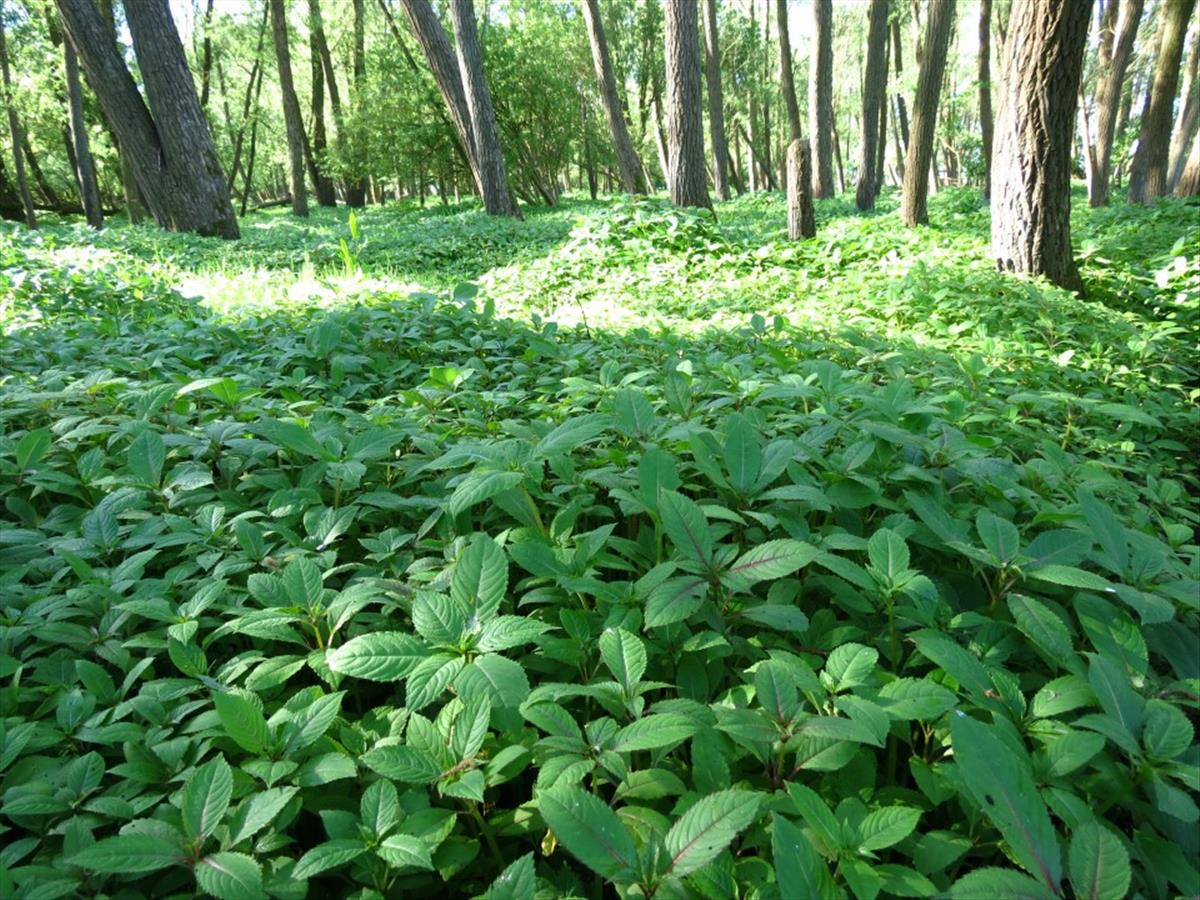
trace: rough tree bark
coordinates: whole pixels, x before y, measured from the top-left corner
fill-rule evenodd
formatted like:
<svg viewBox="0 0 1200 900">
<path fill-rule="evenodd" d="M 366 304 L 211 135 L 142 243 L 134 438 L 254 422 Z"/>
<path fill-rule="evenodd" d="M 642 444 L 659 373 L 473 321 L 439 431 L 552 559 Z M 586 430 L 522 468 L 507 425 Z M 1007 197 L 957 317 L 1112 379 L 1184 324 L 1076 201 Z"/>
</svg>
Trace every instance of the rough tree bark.
<svg viewBox="0 0 1200 900">
<path fill-rule="evenodd" d="M 983 198 L 990 198 L 991 170 L 993 135 L 993 116 L 991 90 L 990 42 L 992 0 L 981 0 L 978 34 L 979 44 L 977 62 L 982 160 L 984 169 L 983 180 Z"/>
<path fill-rule="evenodd" d="M 833 53 L 832 48 L 832 0 L 813 0 L 814 16 L 813 54 L 809 78 L 809 128 L 812 139 L 814 160 L 813 169 L 813 194 L 818 199 L 832 197 L 835 192 L 834 187 L 831 138 L 833 125 L 832 90 Z"/>
<path fill-rule="evenodd" d="M 1150 203 L 1167 193 L 1169 153 L 1174 104 L 1185 35 L 1196 0 L 1163 0 L 1158 57 L 1155 67 L 1148 108 L 1142 119 L 1137 146 L 1130 170 L 1128 198 L 1130 202 Z"/>
<path fill-rule="evenodd" d="M 1187 197 L 1200 195 L 1200 141 L 1194 141 L 1190 153 L 1179 181 L 1175 188 L 1175 195 L 1179 197 Z"/>
<path fill-rule="evenodd" d="M 306 217 L 309 213 L 305 185 L 306 141 L 301 114 L 292 76 L 285 5 L 283 0 L 268 0 L 271 12 L 272 32 L 283 105 L 289 160 L 289 177 L 292 211 L 295 216 Z"/>
<path fill-rule="evenodd" d="M 479 39 L 472 0 L 451 0 L 450 11 L 455 36 L 458 65 L 471 121 L 485 209 L 489 214 L 521 218 L 520 211 L 510 196 L 507 173 L 495 119 L 495 115 L 483 65 L 482 49 Z"/>
<path fill-rule="evenodd" d="M 729 200 L 729 178 L 737 176 L 731 171 L 724 117 L 724 105 L 720 66 L 720 53 L 716 14 L 716 0 L 704 0 L 704 34 L 707 92 L 710 140 L 714 162 L 714 187 L 718 200 Z"/>
<path fill-rule="evenodd" d="M 212 46 L 211 29 L 214 7 L 214 0 L 207 0 L 206 8 L 203 23 L 203 32 L 201 70 L 200 106 L 203 111 L 207 111 L 210 93 L 211 75 L 213 58 L 212 53 Z"/>
<path fill-rule="evenodd" d="M 665 47 L 666 103 L 668 139 L 668 189 L 672 202 L 679 206 L 710 207 L 705 169 L 703 124 L 701 106 L 698 11 L 695 0 L 665 0 Z"/>
<path fill-rule="evenodd" d="M 1070 182 L 1074 119 L 1091 8 L 1090 0 L 1068 3 L 1051 0 L 1013 0 L 1006 43 L 1004 72 L 1021 74 L 1009 80 L 1002 95 L 997 125 L 991 223 L 991 250 L 1000 270 L 1043 275 L 1062 287 L 1081 292 L 1083 287 L 1072 253 L 1070 238 Z"/>
<path fill-rule="evenodd" d="M 910 139 L 908 144 L 902 195 L 901 216 L 904 223 L 910 227 L 928 223 L 927 206 L 929 171 L 933 153 L 934 136 L 941 83 L 943 78 L 954 11 L 954 0 L 931 0 L 928 11 L 923 49 L 913 107 Z"/>
<path fill-rule="evenodd" d="M 0 1 L 0 71 L 2 71 L 4 102 L 7 112 L 18 191 L 21 201 L 26 225 L 31 229 L 37 229 L 37 221 L 21 151 L 22 141 L 22 130 L 11 94 L 11 77 L 7 49 L 7 43 L 3 19 L 3 3 Z"/>
<path fill-rule="evenodd" d="M 856 190 L 856 206 L 863 211 L 873 209 L 878 191 L 877 178 L 884 144 L 880 141 L 881 128 L 884 133 L 881 109 L 886 110 L 887 65 L 886 50 L 888 23 L 888 0 L 871 0 L 868 16 L 867 48 L 863 80 L 862 137 L 859 150 L 858 179 Z"/>
<path fill-rule="evenodd" d="M 787 154 L 788 235 L 790 240 L 814 237 L 816 232 L 812 193 L 811 152 L 808 142 L 795 138 L 789 144 Z"/>
<path fill-rule="evenodd" d="M 1194 29 L 1193 40 L 1187 56 L 1187 67 L 1181 96 L 1182 107 L 1171 143 L 1168 167 L 1168 190 L 1173 192 L 1181 177 L 1187 160 L 1189 147 L 1196 141 L 1200 123 L 1200 26 Z"/>
<path fill-rule="evenodd" d="M 165 228 L 235 239 L 239 232 L 224 178 L 184 55 L 166 0 L 125 0 L 126 15 L 145 90 L 145 102 L 115 45 L 111 29 L 105 26 L 92 0 L 56 0 L 63 23 L 90 83 L 118 139 L 123 157 L 129 160 L 140 194 L 158 223 Z"/>
<path fill-rule="evenodd" d="M 642 193 L 646 190 L 641 176 L 642 168 L 629 136 L 628 126 L 623 115 L 615 77 L 600 14 L 598 0 L 582 0 L 583 15 L 588 33 L 594 67 L 602 103 L 611 133 L 622 186 L 627 193 Z"/>
<path fill-rule="evenodd" d="M 801 139 L 801 121 L 794 83 L 788 17 L 786 0 L 775 0 L 780 54 L 780 81 L 789 123 L 789 142 Z"/>
<path fill-rule="evenodd" d="M 94 162 L 90 148 L 88 133 L 84 116 L 83 99 L 77 58 L 69 40 L 63 40 L 65 76 L 68 99 L 71 144 L 75 160 L 76 175 L 80 188 L 81 202 L 88 225 L 97 229 L 103 227 L 103 215 Z"/>
<path fill-rule="evenodd" d="M 1089 152 L 1087 172 L 1089 205 L 1095 207 L 1108 205 L 1111 169 L 1111 153 L 1115 135 L 1118 130 L 1123 86 L 1127 69 L 1133 54 L 1134 45 L 1145 0 L 1109 0 L 1101 26 L 1095 101 L 1097 122 L 1092 130 L 1093 144 Z"/>
</svg>

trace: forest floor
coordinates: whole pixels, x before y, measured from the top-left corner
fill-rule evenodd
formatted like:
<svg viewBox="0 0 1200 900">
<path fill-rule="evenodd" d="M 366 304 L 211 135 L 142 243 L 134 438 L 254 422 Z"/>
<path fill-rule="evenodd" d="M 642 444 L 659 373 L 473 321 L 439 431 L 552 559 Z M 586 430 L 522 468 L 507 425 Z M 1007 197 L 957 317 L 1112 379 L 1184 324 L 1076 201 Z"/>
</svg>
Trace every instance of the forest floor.
<svg viewBox="0 0 1200 900">
<path fill-rule="evenodd" d="M 971 191 L 946 191 L 931 199 L 931 228 L 902 229 L 891 195 L 865 217 L 841 200 L 818 203 L 816 240 L 788 244 L 782 196 L 746 196 L 718 206 L 715 216 L 674 210 L 662 201 L 567 202 L 511 222 L 451 208 L 406 209 L 318 210 L 305 222 L 277 210 L 248 217 L 237 244 L 120 226 L 95 234 L 75 223 L 0 234 L 0 590 L 9 614 L 0 637 L 0 678 L 24 666 L 34 674 L 5 692 L 2 714 L 37 723 L 0 789 L 50 795 L 62 735 L 86 732 L 105 773 L 99 789 L 121 796 L 87 821 L 98 837 L 163 799 L 117 764 L 138 739 L 216 740 L 231 765 L 250 759 L 206 711 L 214 683 L 238 684 L 285 720 L 317 694 L 288 696 L 299 685 L 351 688 L 338 747 L 371 746 L 382 726 L 361 711 L 389 700 L 361 682 L 350 654 L 325 649 L 413 612 L 400 583 L 443 588 L 463 538 L 482 532 L 506 544 L 521 612 L 537 619 L 537 650 L 504 650 L 519 667 L 488 672 L 493 707 L 517 707 L 539 684 L 584 682 L 596 675 L 595 636 L 617 630 L 623 648 L 649 643 L 649 678 L 680 686 L 672 722 L 713 715 L 729 735 L 719 778 L 664 752 L 658 763 L 701 792 L 739 778 L 756 790 L 780 786 L 722 710 L 751 702 L 744 690 L 764 652 L 828 671 L 839 646 L 870 647 L 872 675 L 838 682 L 857 730 L 828 740 L 875 760 L 882 683 L 931 679 L 924 718 L 957 681 L 959 709 L 1008 716 L 979 681 L 956 665 L 929 628 L 979 654 L 1011 713 L 1056 678 L 1108 678 L 1110 658 L 1127 665 L 1140 689 L 1196 713 L 1197 488 L 1200 309 L 1200 217 L 1195 203 L 1075 211 L 1074 230 L 1088 298 L 994 271 L 987 259 L 987 210 Z M 1181 790 L 1136 800 L 1113 786 L 1112 746 L 1045 796 L 1064 823 L 1099 796 L 1122 796 L 1108 816 L 1122 834 L 1144 821 L 1174 842 L 1197 807 Z M 902 785 L 922 808 L 922 830 L 963 831 L 950 780 L 938 788 L 881 760 L 853 767 L 813 784 L 828 804 Z M 120 682 L 144 656 L 191 722 L 157 720 L 155 703 L 119 705 L 113 682 L 63 659 L 95 659 Z M 889 891 L 946 889 L 959 870 L 899 843 L 880 871 Z M 44 803 L 17 823 L 39 839 L 23 847 L 31 886 L 60 855 L 67 808 Z M 467 870 L 466 888 L 482 889 L 500 870 L 471 856 L 466 826 L 428 839 L 442 879 Z M 1192 884 L 1151 864 L 1167 844 L 1152 835 L 1134 846 L 1138 886 L 1150 896 Z M 535 848 L 540 833 L 501 803 L 493 821 L 508 860 Z M 344 802 L 322 791 L 311 754 L 343 752 L 290 741 L 306 805 Z M 767 546 L 788 548 L 790 562 L 749 580 L 724 567 Z M 287 879 L 283 857 L 312 845 L 305 831 L 295 852 L 266 841 L 245 877 Z M 486 741 L 491 753 L 529 741 L 519 717 L 494 717 Z M 707 571 L 714 590 L 659 591 L 672 568 Z M 260 618 L 294 587 L 311 596 L 288 614 L 313 632 Z M 323 586 L 365 585 L 371 597 L 318 608 Z M 455 759 L 430 763 L 464 793 L 471 768 Z M 1020 725 L 1000 751 L 1028 753 L 1044 738 Z M 407 702 L 433 703 L 450 682 L 414 681 Z M 994 842 L 977 842 L 972 865 L 1008 865 Z M 1079 705 L 1034 707 L 1067 731 Z M 1155 783 L 1191 777 L 1168 758 Z M 1113 608 L 1097 619 L 1089 592 L 1109 593 Z M 1080 704 L 1118 714 L 1084 686 Z M 454 685 L 462 698 L 484 689 L 464 675 Z M 921 754 L 936 759 L 932 717 Z M 812 562 L 804 582 L 785 577 Z"/>
</svg>

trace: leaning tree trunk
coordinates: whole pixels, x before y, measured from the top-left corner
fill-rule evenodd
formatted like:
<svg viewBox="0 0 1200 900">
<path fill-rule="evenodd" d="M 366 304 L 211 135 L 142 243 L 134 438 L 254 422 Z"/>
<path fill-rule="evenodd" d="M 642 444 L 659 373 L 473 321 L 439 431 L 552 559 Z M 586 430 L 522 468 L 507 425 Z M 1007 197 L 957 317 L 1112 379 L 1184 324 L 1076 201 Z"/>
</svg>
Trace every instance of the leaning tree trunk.
<svg viewBox="0 0 1200 900">
<path fill-rule="evenodd" d="M 1196 0 L 1163 0 L 1159 53 L 1155 68 L 1147 112 L 1142 119 L 1137 146 L 1130 170 L 1128 198 L 1130 202 L 1150 203 L 1167 193 L 1169 153 L 1174 104 L 1185 35 Z"/>
<path fill-rule="evenodd" d="M 1088 170 L 1088 188 L 1089 206 L 1096 207 L 1107 205 L 1109 198 L 1109 186 L 1111 171 L 1111 155 L 1115 135 L 1120 128 L 1119 120 L 1122 103 L 1122 90 L 1127 69 L 1131 59 L 1145 0 L 1120 0 L 1120 18 L 1116 18 L 1116 0 L 1109 0 L 1110 5 L 1105 15 L 1106 31 L 1101 36 L 1101 49 L 1111 47 L 1110 51 L 1101 53 L 1095 100 L 1096 120 Z M 1115 38 L 1111 28 L 1115 20 Z"/>
<path fill-rule="evenodd" d="M 1189 147 L 1197 140 L 1197 134 L 1200 129 L 1200 28 L 1196 28 L 1188 56 L 1187 68 L 1182 93 L 1182 108 L 1171 144 L 1168 169 L 1168 190 L 1173 192 L 1181 177 L 1187 160 Z"/>
<path fill-rule="evenodd" d="M 593 62 L 602 104 L 609 125 L 623 189 L 630 194 L 643 193 L 646 189 L 642 179 L 642 168 L 629 136 L 628 127 L 623 114 L 615 77 L 600 14 L 598 0 L 583 0 L 582 7 L 592 53 Z"/>
<path fill-rule="evenodd" d="M 1070 183 L 1075 110 L 1091 8 L 1090 0 L 1062 4 L 1056 0 L 1013 0 L 1006 43 L 1004 72 L 1020 74 L 1005 85 L 998 118 L 991 221 L 992 254 L 1001 270 L 1043 275 L 1062 287 L 1081 292 L 1083 287 L 1072 253 L 1070 238 Z"/>
<path fill-rule="evenodd" d="M 831 139 L 833 126 L 832 95 L 833 62 L 832 39 L 832 0 L 814 0 L 814 41 L 813 63 L 810 67 L 809 92 L 809 121 L 813 144 L 813 197 L 820 199 L 834 196 L 834 186 Z"/>
<path fill-rule="evenodd" d="M 129 160 L 142 198 L 159 224 L 166 228 L 237 239 L 239 232 L 224 177 L 186 62 L 183 48 L 165 0 L 124 0 L 126 16 L 144 86 L 145 102 L 92 0 L 56 0 L 63 23 L 100 105 L 116 133 L 122 155 Z"/>
<path fill-rule="evenodd" d="M 18 190 L 22 205 L 26 225 L 31 229 L 37 229 L 37 222 L 21 150 L 23 141 L 21 127 L 11 93 L 11 79 L 5 30 L 3 22 L 3 5 L 0 1 L 0 71 L 2 71 L 4 102 L 7 112 Z"/>
<path fill-rule="evenodd" d="M 325 77 L 321 55 L 317 48 L 316 29 L 310 27 L 311 90 L 312 137 L 309 143 L 308 166 L 313 183 L 318 205 L 325 207 L 336 207 L 336 192 L 333 180 L 325 173 L 328 144 L 326 131 L 324 98 Z"/>
<path fill-rule="evenodd" d="M 287 139 L 292 213 L 297 217 L 306 217 L 309 213 L 305 185 L 306 140 L 299 103 L 292 78 L 286 11 L 283 0 L 268 0 L 271 12 L 273 41 L 275 49 Z"/>
<path fill-rule="evenodd" d="M 718 200 L 729 200 L 730 160 L 725 128 L 723 94 L 721 77 L 719 39 L 716 17 L 716 0 L 704 0 L 704 34 L 707 94 L 710 140 L 713 156 L 714 187 Z"/>
<path fill-rule="evenodd" d="M 913 107 L 902 194 L 901 215 L 903 222 L 910 227 L 928 223 L 927 204 L 929 172 L 932 156 L 939 95 L 944 72 L 954 11 L 954 0 L 931 0 L 929 7 L 917 86 Z"/>
<path fill-rule="evenodd" d="M 491 96 L 483 66 L 482 48 L 479 39 L 472 0 L 451 0 L 450 9 L 455 38 L 458 64 L 470 116 L 479 168 L 485 209 L 491 215 L 522 217 L 510 194 L 506 166 L 501 147 Z"/>
<path fill-rule="evenodd" d="M 679 206 L 710 207 L 705 168 L 703 126 L 701 107 L 698 10 L 695 0 L 665 0 L 665 56 L 668 147 L 668 187 L 671 201 Z"/>
<path fill-rule="evenodd" d="M 88 133 L 84 116 L 83 100 L 77 58 L 69 40 L 63 40 L 65 76 L 68 99 L 71 145 L 74 153 L 76 174 L 80 189 L 81 202 L 88 225 L 97 229 L 103 227 L 103 215 L 94 162 L 90 147 Z"/>
<path fill-rule="evenodd" d="M 978 32 L 979 45 L 977 61 L 982 162 L 983 166 L 983 195 L 985 199 L 990 197 L 991 169 L 993 138 L 993 116 L 991 90 L 990 45 L 992 0 L 981 0 L 981 5 Z"/>
<path fill-rule="evenodd" d="M 869 12 L 866 59 L 863 79 L 862 138 L 860 143 L 856 205 L 862 211 L 873 209 L 879 186 L 877 182 L 885 143 L 879 139 L 886 131 L 880 110 L 886 110 L 887 64 L 888 0 L 871 0 Z"/>
<path fill-rule="evenodd" d="M 776 0 L 776 13 L 780 53 L 780 81 L 789 123 L 789 143 L 801 139 L 801 119 L 794 84 L 791 49 L 786 0 Z"/>
</svg>

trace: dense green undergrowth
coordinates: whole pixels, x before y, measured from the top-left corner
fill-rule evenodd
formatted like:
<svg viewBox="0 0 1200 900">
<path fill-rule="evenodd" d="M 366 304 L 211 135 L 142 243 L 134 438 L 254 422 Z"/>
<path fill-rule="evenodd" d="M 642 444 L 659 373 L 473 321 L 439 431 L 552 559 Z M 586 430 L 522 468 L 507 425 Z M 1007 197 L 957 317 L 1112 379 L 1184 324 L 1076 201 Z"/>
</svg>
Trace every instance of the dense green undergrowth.
<svg viewBox="0 0 1200 900">
<path fill-rule="evenodd" d="M 425 896 L 950 897 L 1158 897 L 1197 894 L 1200 558 L 1196 542 L 1196 339 L 1200 269 L 1194 205 L 1078 213 L 1089 300 L 992 272 L 984 256 L 986 213 L 966 193 L 935 197 L 935 229 L 905 232 L 888 211 L 862 220 L 834 202 L 821 208 L 817 241 L 785 245 L 780 198 L 746 197 L 719 207 L 716 221 L 652 203 L 576 204 L 509 224 L 464 211 L 369 211 L 352 234 L 342 215 L 322 214 L 306 225 L 256 216 L 239 246 L 119 227 L 92 238 L 74 226 L 0 238 L 0 679 L 0 896 Z M 286 282 L 288 302 L 258 302 L 259 293 Z M 187 279 L 203 302 L 174 290 Z"/>
</svg>

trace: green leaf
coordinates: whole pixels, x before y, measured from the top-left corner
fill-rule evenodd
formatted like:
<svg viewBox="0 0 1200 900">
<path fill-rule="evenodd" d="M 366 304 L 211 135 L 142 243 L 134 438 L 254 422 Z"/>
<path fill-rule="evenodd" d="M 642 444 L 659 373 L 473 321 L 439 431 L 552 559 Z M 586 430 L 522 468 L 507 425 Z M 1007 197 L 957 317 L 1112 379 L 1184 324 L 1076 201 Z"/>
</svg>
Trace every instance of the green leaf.
<svg viewBox="0 0 1200 900">
<path fill-rule="evenodd" d="M 910 562 L 910 554 L 906 543 L 900 535 L 890 529 L 884 528 L 875 532 L 869 540 L 867 548 L 870 565 L 886 584 L 895 584 L 899 575 L 907 570 Z"/>
<path fill-rule="evenodd" d="M 543 792 L 538 795 L 538 807 L 545 822 L 561 844 L 589 868 L 610 881 L 630 879 L 637 866 L 637 852 L 631 836 L 616 814 L 600 799 L 575 787 L 565 787 Z"/>
<path fill-rule="evenodd" d="M 619 752 L 627 752 L 656 749 L 679 743 L 693 735 L 698 729 L 691 719 L 675 714 L 665 713 L 649 715 L 635 721 L 618 732 L 610 745 L 610 749 Z"/>
<path fill-rule="evenodd" d="M 494 616 L 506 595 L 508 580 L 508 562 L 503 550 L 489 535 L 475 534 L 459 558 L 453 569 L 450 592 L 451 598 L 470 614 L 483 620 Z"/>
<path fill-rule="evenodd" d="M 949 891 L 950 900 L 1054 900 L 1058 895 L 1050 892 L 1043 884 L 1018 871 L 999 868 L 982 868 L 969 873 L 956 881 Z"/>
<path fill-rule="evenodd" d="M 306 880 L 322 873 L 341 866 L 357 858 L 367 851 L 367 846 L 357 839 L 338 839 L 320 844 L 306 852 L 297 862 L 292 871 L 291 876 L 294 880 Z"/>
<path fill-rule="evenodd" d="M 1171 703 L 1158 699 L 1152 699 L 1147 702 L 1142 742 L 1148 756 L 1152 759 L 1167 761 L 1175 759 L 1190 747 L 1194 738 L 1194 728 L 1185 714 Z"/>
<path fill-rule="evenodd" d="M 230 834 L 229 845 L 234 846 L 251 837 L 277 817 L 299 790 L 294 787 L 275 787 L 255 794 L 243 800 L 231 818 L 229 829 Z"/>
<path fill-rule="evenodd" d="M 734 412 L 725 419 L 725 434 L 724 459 L 730 485 L 736 493 L 743 496 L 750 492 L 758 480 L 762 465 L 762 453 L 761 440 L 755 430 L 741 413 Z"/>
<path fill-rule="evenodd" d="M 668 579 L 654 588 L 647 598 L 644 613 L 644 621 L 647 628 L 663 627 L 686 619 L 699 609 L 708 591 L 708 582 L 703 578 L 696 576 L 682 576 Z"/>
<path fill-rule="evenodd" d="M 1034 783 L 1027 759 L 1018 758 L 990 727 L 961 713 L 951 716 L 951 735 L 955 761 L 972 796 L 1003 836 L 1016 860 L 1052 892 L 1056 893 L 1062 879 L 1061 854 L 1058 839 Z"/>
<path fill-rule="evenodd" d="M 1134 691 L 1123 666 L 1100 654 L 1085 654 L 1089 660 L 1088 679 L 1102 709 L 1121 724 L 1135 740 L 1140 735 L 1145 714 L 1145 700 Z"/>
<path fill-rule="evenodd" d="M 281 581 L 288 600 L 295 606 L 307 608 L 317 608 L 321 603 L 323 595 L 323 581 L 321 571 L 310 559 L 298 558 L 288 564 L 282 572 Z"/>
<path fill-rule="evenodd" d="M 646 670 L 647 660 L 645 646 L 639 638 L 621 628 L 608 628 L 600 635 L 599 646 L 602 660 L 613 676 L 622 686 L 627 694 L 632 692 Z"/>
<path fill-rule="evenodd" d="M 16 462 L 18 469 L 24 471 L 37 464 L 45 455 L 52 443 L 52 435 L 49 429 L 42 428 L 27 432 L 17 441 L 15 449 Z"/>
<path fill-rule="evenodd" d="M 1072 588 L 1102 592 L 1110 592 L 1115 591 L 1113 585 L 1100 576 L 1072 566 L 1053 564 L 1049 564 L 1027 572 L 1028 577 L 1037 580 Z"/>
<path fill-rule="evenodd" d="M 535 895 L 536 887 L 536 877 L 534 863 L 534 855 L 531 851 L 507 866 L 504 870 L 490 885 L 482 896 L 482 900 L 527 900 Z"/>
<path fill-rule="evenodd" d="M 231 769 L 223 757 L 218 756 L 193 772 L 183 792 L 181 805 L 182 821 L 185 833 L 192 840 L 202 839 L 212 834 L 227 811 L 232 794 L 233 782 Z"/>
<path fill-rule="evenodd" d="M 99 873 L 141 874 L 159 870 L 172 865 L 182 865 L 185 861 L 185 854 L 181 846 L 173 846 L 163 841 L 160 836 L 152 834 L 127 834 L 103 839 L 70 857 L 71 864 Z"/>
<path fill-rule="evenodd" d="M 914 830 L 921 815 L 921 810 L 908 807 L 894 806 L 878 809 L 870 812 L 859 826 L 859 849 L 871 851 L 887 848 L 906 838 Z"/>
<path fill-rule="evenodd" d="M 475 470 L 464 477 L 456 486 L 447 503 L 447 509 L 451 516 L 455 516 L 469 508 L 492 498 L 519 485 L 524 477 L 522 473 L 490 470 Z"/>
<path fill-rule="evenodd" d="M 772 814 L 772 852 L 777 881 L 782 895 L 815 900 L 832 900 L 843 895 L 837 888 L 825 862 L 813 848 L 801 830 L 786 819 L 776 814 Z"/>
<path fill-rule="evenodd" d="M 219 720 L 227 735 L 249 753 L 257 755 L 262 753 L 270 741 L 270 733 L 266 720 L 253 695 L 237 690 L 213 693 L 213 701 Z"/>
<path fill-rule="evenodd" d="M 621 433 L 641 437 L 651 434 L 655 418 L 654 409 L 644 391 L 634 388 L 623 388 L 616 393 L 613 399 L 617 428 Z"/>
<path fill-rule="evenodd" d="M 976 527 L 985 548 L 1001 566 L 1011 562 L 1017 557 L 1020 550 L 1020 538 L 1018 530 L 1013 523 L 996 515 L 988 509 L 980 509 L 975 518 Z"/>
<path fill-rule="evenodd" d="M 413 747 L 400 745 L 377 746 L 360 757 L 360 762 L 380 775 L 399 782 L 415 784 L 429 784 L 437 780 L 441 773 L 441 767 L 436 760 L 424 752 Z"/>
<path fill-rule="evenodd" d="M 735 579 L 748 585 L 767 580 L 777 579 L 793 573 L 806 565 L 818 556 L 820 552 L 817 548 L 804 542 L 788 539 L 770 541 L 753 548 L 740 556 L 728 571 Z"/>
<path fill-rule="evenodd" d="M 650 447 L 643 454 L 638 464 L 637 472 L 640 498 L 647 508 L 653 512 L 659 512 L 659 498 L 661 493 L 677 490 L 681 483 L 678 471 L 678 461 L 672 456 L 656 447 Z"/>
<path fill-rule="evenodd" d="M 221 900 L 252 900 L 266 896 L 263 888 L 262 873 L 258 864 L 250 856 L 233 852 L 219 852 L 201 859 L 196 865 L 194 870 L 198 886 L 203 891 Z"/>
<path fill-rule="evenodd" d="M 707 567 L 711 565 L 713 542 L 705 515 L 698 505 L 688 498 L 674 491 L 664 491 L 660 494 L 658 505 L 664 529 L 672 542 L 683 556 Z"/>
<path fill-rule="evenodd" d="M 836 648 L 828 656 L 823 672 L 830 690 L 836 693 L 865 683 L 868 676 L 873 672 L 879 657 L 878 650 L 856 643 L 847 643 Z"/>
<path fill-rule="evenodd" d="M 1121 841 L 1105 828 L 1091 820 L 1079 826 L 1072 836 L 1068 854 L 1070 878 L 1077 897 L 1081 900 L 1120 900 L 1126 896 L 1131 880 L 1130 859 Z"/>
<path fill-rule="evenodd" d="M 1007 604 L 1017 626 L 1046 656 L 1054 665 L 1068 668 L 1075 657 L 1071 636 L 1065 623 L 1045 604 L 1033 598 L 1014 592 L 1007 597 Z"/>
<path fill-rule="evenodd" d="M 1124 528 L 1116 516 L 1109 507 L 1102 503 L 1087 489 L 1083 488 L 1077 493 L 1077 501 L 1091 529 L 1093 535 L 1103 550 L 1108 560 L 1118 573 L 1125 573 L 1129 567 L 1128 539 Z"/>
<path fill-rule="evenodd" d="M 669 873 L 680 878 L 707 865 L 756 819 L 762 799 L 762 794 L 743 790 L 729 789 L 704 796 L 692 805 L 670 829 L 663 842 L 671 859 Z"/>
<path fill-rule="evenodd" d="M 161 482 L 166 453 L 164 443 L 160 435 L 152 430 L 145 430 L 129 446 L 127 456 L 130 469 L 142 484 L 158 487 Z"/>
<path fill-rule="evenodd" d="M 424 660 L 433 653 L 419 639 L 410 634 L 399 632 L 383 632 L 360 635 L 326 654 L 326 660 L 330 669 L 335 672 L 369 680 L 387 682 L 400 680 L 406 677 Z"/>
<path fill-rule="evenodd" d="M 405 834 L 394 834 L 385 839 L 376 850 L 377 855 L 391 866 L 416 868 L 432 870 L 434 867 L 429 848 L 425 843 L 416 837 Z"/>
<path fill-rule="evenodd" d="M 879 692 L 879 704 L 891 715 L 897 718 L 907 720 L 915 719 L 925 721 L 936 719 L 954 706 L 957 699 L 953 692 L 929 680 L 913 678 L 901 678 L 887 683 Z"/>
<path fill-rule="evenodd" d="M 610 418 L 602 414 L 590 414 L 569 419 L 552 429 L 533 449 L 534 458 L 543 458 L 562 453 L 568 453 L 583 446 L 603 434 L 610 426 Z"/>
</svg>

